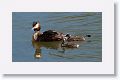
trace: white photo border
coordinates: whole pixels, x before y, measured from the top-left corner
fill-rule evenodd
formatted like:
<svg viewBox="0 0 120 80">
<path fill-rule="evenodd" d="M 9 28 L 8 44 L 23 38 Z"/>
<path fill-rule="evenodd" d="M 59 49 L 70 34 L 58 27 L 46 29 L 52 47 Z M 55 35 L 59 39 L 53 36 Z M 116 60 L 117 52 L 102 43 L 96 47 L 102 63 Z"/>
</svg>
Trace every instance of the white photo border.
<svg viewBox="0 0 120 80">
<path fill-rule="evenodd" d="M 115 70 L 114 72 L 114 4 L 112 0 L 107 1 L 107 0 L 83 0 L 28 0 L 11 0 L 13 1 L 6 0 L 2 0 L 0 4 L 1 8 L 0 19 L 0 34 L 1 38 L 0 43 L 0 62 L 1 68 L 0 73 L 7 74 L 114 74 Z M 12 62 L 12 12 L 102 12 L 102 62 Z"/>
</svg>

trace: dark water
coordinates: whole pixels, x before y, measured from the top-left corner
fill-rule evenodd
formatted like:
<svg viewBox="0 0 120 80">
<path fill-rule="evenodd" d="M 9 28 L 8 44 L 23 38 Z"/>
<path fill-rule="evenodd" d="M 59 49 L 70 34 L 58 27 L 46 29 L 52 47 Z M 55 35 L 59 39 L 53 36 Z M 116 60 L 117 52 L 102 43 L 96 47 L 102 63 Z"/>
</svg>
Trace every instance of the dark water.
<svg viewBox="0 0 120 80">
<path fill-rule="evenodd" d="M 37 13 L 29 12 L 13 12 L 12 15 L 12 35 L 13 39 L 12 46 L 12 61 L 15 62 L 101 62 L 102 60 L 102 13 L 100 12 L 44 12 L 40 13 L 36 12 Z M 90 33 L 91 37 L 86 37 L 86 41 L 77 42 L 75 42 L 81 46 L 78 48 L 61 48 L 61 42 L 40 42 L 38 43 L 32 42 L 32 34 L 35 33 L 31 30 L 33 21 L 40 21 L 42 27 L 41 32 L 45 31 L 50 29 L 65 33 L 69 33 L 73 35 L 82 35 L 84 36 Z M 41 58 L 36 58 L 39 57 Z"/>
</svg>

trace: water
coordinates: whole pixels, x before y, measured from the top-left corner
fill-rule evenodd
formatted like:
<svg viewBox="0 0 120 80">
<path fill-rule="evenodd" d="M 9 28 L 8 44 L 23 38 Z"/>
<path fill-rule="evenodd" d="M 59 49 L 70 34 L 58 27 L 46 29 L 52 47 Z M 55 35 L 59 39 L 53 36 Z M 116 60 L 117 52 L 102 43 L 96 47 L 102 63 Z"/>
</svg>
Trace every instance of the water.
<svg viewBox="0 0 120 80">
<path fill-rule="evenodd" d="M 33 12 L 13 12 L 12 15 L 12 40 L 12 61 L 15 62 L 101 62 L 102 60 L 102 13 L 100 12 Z M 32 36 L 34 32 L 31 30 L 33 21 L 40 21 L 40 23 L 42 27 L 41 32 L 45 31 L 50 29 L 58 31 L 67 34 L 65 33 L 69 33 L 72 35 L 82 35 L 84 36 L 89 34 L 92 36 L 90 37 L 86 37 L 86 41 L 75 42 L 81 46 L 78 48 L 61 48 L 61 42 L 37 42 L 39 43 L 32 42 Z"/>
</svg>

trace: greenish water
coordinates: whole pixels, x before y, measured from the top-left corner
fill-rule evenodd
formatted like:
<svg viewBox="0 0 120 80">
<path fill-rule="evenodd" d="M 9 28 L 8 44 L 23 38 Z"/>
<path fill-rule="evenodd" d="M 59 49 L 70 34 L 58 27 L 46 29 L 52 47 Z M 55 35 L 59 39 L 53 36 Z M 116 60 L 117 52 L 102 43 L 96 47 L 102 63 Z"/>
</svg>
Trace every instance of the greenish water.
<svg viewBox="0 0 120 80">
<path fill-rule="evenodd" d="M 12 57 L 12 61 L 15 62 L 101 62 L 102 60 L 102 13 L 100 12 L 13 12 L 12 15 Z M 91 37 L 86 37 L 86 41 L 83 41 L 75 42 L 81 46 L 78 48 L 61 48 L 61 44 L 60 40 L 59 42 L 32 42 L 32 36 L 34 32 L 31 30 L 33 21 L 40 21 L 40 23 L 42 27 L 41 32 L 51 29 L 51 30 L 55 30 L 67 34 L 65 33 L 69 33 L 72 35 L 82 35 L 84 36 L 90 33 Z M 41 57 L 39 58 L 36 57 Z"/>
</svg>

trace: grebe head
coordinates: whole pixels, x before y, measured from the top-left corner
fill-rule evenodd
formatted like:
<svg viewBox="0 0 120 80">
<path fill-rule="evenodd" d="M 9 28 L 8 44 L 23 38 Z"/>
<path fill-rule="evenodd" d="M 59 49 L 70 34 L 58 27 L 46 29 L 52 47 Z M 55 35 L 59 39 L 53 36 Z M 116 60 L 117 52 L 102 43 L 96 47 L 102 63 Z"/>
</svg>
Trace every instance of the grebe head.
<svg viewBox="0 0 120 80">
<path fill-rule="evenodd" d="M 68 32 L 66 35 L 67 38 L 70 38 L 71 36 Z"/>
<path fill-rule="evenodd" d="M 32 30 L 36 31 L 40 31 L 41 27 L 39 22 L 33 22 L 32 28 L 33 26 Z"/>
</svg>

